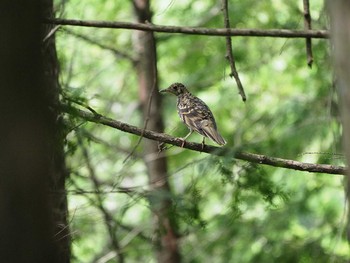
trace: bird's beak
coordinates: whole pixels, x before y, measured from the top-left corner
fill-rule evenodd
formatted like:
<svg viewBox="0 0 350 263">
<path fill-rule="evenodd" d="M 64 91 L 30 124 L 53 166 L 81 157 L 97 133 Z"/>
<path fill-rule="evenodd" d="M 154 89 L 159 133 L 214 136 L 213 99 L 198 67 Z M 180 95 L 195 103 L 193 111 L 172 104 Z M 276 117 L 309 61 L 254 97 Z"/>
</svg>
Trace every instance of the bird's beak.
<svg viewBox="0 0 350 263">
<path fill-rule="evenodd" d="M 168 87 L 167 89 L 163 89 L 158 92 L 162 92 L 161 93 L 169 92 Z"/>
</svg>

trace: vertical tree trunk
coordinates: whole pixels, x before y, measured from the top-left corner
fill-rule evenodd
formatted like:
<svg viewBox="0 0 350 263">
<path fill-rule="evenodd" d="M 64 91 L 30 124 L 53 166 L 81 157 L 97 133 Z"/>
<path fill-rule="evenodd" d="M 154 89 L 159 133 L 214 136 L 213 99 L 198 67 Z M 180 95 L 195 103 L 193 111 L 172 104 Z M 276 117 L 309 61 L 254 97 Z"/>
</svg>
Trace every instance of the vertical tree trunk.
<svg viewBox="0 0 350 263">
<path fill-rule="evenodd" d="M 171 213 L 171 209 L 172 203 L 170 198 L 171 194 L 167 176 L 167 164 L 165 156 L 154 158 L 158 152 L 158 143 L 147 139 L 143 139 L 144 145 L 144 160 L 146 164 L 149 176 L 149 182 L 153 189 L 152 193 L 150 197 L 151 207 L 154 217 L 154 223 L 157 236 L 156 240 L 157 258 L 159 263 L 178 263 L 181 261 L 178 247 L 175 220 Z M 138 58 L 137 70 L 139 86 L 139 94 L 143 112 L 144 119 L 147 123 L 147 129 L 162 132 L 164 128 L 161 116 L 161 102 L 158 90 L 157 61 L 155 40 L 152 32 L 136 31 L 137 36 L 135 47 Z M 133 0 L 134 7 L 138 22 L 145 23 L 146 21 L 151 22 L 151 13 L 148 0 Z"/>
<path fill-rule="evenodd" d="M 335 0 L 331 1 L 328 1 L 331 13 L 331 31 L 333 47 L 333 55 L 335 70 L 338 92 L 338 96 L 340 100 L 340 105 L 343 130 L 343 143 L 348 165 L 350 164 L 350 59 L 349 61 L 350 53 L 350 1 L 346 0 Z M 348 243 L 350 243 L 350 174 L 348 170 L 346 189 L 348 209 L 347 232 Z"/>
<path fill-rule="evenodd" d="M 42 46 L 42 54 L 44 69 L 44 84 L 47 97 L 49 100 L 51 117 L 55 120 L 53 138 L 53 150 L 52 157 L 50 160 L 51 169 L 49 185 L 51 194 L 50 205 L 54 222 L 54 239 L 57 243 L 58 249 L 59 249 L 57 257 L 60 262 L 70 262 L 70 234 L 67 219 L 67 213 L 68 209 L 67 204 L 67 198 L 65 192 L 65 181 L 68 175 L 65 163 L 64 148 L 64 140 L 63 121 L 59 109 L 59 94 L 60 90 L 59 79 L 59 65 L 56 50 L 55 36 L 52 25 L 42 25 L 43 27 L 41 39 L 44 40 Z M 53 8 L 53 0 L 41 0 L 43 16 L 49 18 L 54 17 Z"/>
<path fill-rule="evenodd" d="M 32 263 L 61 262 L 58 257 L 59 249 L 54 239 L 54 227 L 49 199 L 49 179 L 53 176 L 51 164 L 54 153 L 55 135 L 55 117 L 50 110 L 52 106 L 46 92 L 43 82 L 43 72 L 41 52 L 41 23 L 40 0 L 1 0 L 0 5 L 0 30 L 1 34 L 0 43 L 0 87 L 1 91 L 0 102 L 0 127 L 0 227 L 1 231 L 0 246 L 0 256 L 1 262 L 27 262 Z"/>
</svg>

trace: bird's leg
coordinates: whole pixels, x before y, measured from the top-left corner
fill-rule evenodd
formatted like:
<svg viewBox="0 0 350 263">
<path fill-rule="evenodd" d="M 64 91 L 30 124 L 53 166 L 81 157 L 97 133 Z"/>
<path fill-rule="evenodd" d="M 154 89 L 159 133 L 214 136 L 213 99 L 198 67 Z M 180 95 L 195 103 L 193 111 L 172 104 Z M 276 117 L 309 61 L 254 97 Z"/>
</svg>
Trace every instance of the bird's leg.
<svg viewBox="0 0 350 263">
<path fill-rule="evenodd" d="M 193 132 L 193 130 L 189 130 L 191 131 L 184 137 L 181 139 L 186 140 Z"/>
<path fill-rule="evenodd" d="M 185 137 L 181 138 L 182 142 L 183 140 L 181 147 L 183 148 L 185 144 L 185 141 L 193 132 L 192 128 L 190 131 Z"/>
<path fill-rule="evenodd" d="M 204 150 L 205 142 L 205 137 L 203 135 L 202 146 L 202 150 Z"/>
</svg>

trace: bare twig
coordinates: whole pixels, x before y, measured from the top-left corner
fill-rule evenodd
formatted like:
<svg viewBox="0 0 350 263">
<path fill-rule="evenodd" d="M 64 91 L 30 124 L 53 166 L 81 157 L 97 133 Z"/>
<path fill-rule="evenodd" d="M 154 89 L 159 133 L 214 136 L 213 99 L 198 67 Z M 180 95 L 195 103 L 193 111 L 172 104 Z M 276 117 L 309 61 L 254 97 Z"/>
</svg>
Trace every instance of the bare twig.
<svg viewBox="0 0 350 263">
<path fill-rule="evenodd" d="M 312 29 L 311 24 L 311 17 L 309 7 L 309 0 L 303 0 L 304 14 L 304 26 L 305 30 L 310 30 Z M 306 49 L 307 59 L 307 63 L 310 68 L 312 67 L 313 60 L 312 47 L 312 39 L 309 37 L 307 37 L 306 40 Z"/>
<path fill-rule="evenodd" d="M 153 95 L 156 88 L 156 80 L 154 80 L 152 89 L 149 95 L 147 109 L 147 116 L 145 117 L 143 130 L 144 132 L 147 128 L 148 123 L 150 118 L 151 107 Z M 135 145 L 132 150 L 127 156 L 124 160 L 123 163 L 125 163 L 135 152 L 137 148 L 140 144 L 142 140 L 143 136 L 143 133 L 142 133 L 139 138 L 138 142 Z"/>
<path fill-rule="evenodd" d="M 96 196 L 97 202 L 96 206 L 101 212 L 104 218 L 105 224 L 109 234 L 111 241 L 111 243 L 118 259 L 121 263 L 125 262 L 124 256 L 120 248 L 119 241 L 116 236 L 116 225 L 114 221 L 112 216 L 103 204 L 103 200 L 102 198 L 99 194 L 100 190 L 100 184 L 96 176 L 94 167 L 92 165 L 90 159 L 89 154 L 87 149 L 82 141 L 81 135 L 78 132 L 77 135 L 78 141 L 82 150 L 83 157 L 85 160 L 90 178 L 95 188 L 97 193 Z"/>
<path fill-rule="evenodd" d="M 46 23 L 59 25 L 88 27 L 125 29 L 171 33 L 175 33 L 195 35 L 220 36 L 228 36 L 265 37 L 303 38 L 307 37 L 314 38 L 329 38 L 329 30 L 300 30 L 278 29 L 270 29 L 266 30 L 256 29 L 237 29 L 215 28 L 192 27 L 170 26 L 165 26 L 148 23 L 138 23 L 124 22 L 106 21 L 82 20 L 50 18 L 46 18 L 43 22 Z"/>
<path fill-rule="evenodd" d="M 238 90 L 240 95 L 241 95 L 243 101 L 246 101 L 246 97 L 243 86 L 240 79 L 236 68 L 234 56 L 233 57 L 232 44 L 231 38 L 230 36 L 226 36 L 226 52 L 227 52 L 226 56 L 229 62 L 231 70 L 230 76 L 235 78 L 237 85 Z M 223 0 L 222 3 L 222 9 L 224 16 L 224 20 L 225 28 L 230 29 L 230 25 L 228 9 L 228 0 Z"/>
<path fill-rule="evenodd" d="M 66 101 L 74 103 L 85 108 L 94 114 L 94 115 L 99 116 L 99 113 L 98 113 L 92 108 L 88 105 L 83 102 L 78 100 L 65 95 L 64 93 L 63 96 L 64 100 L 66 100 Z"/>
<path fill-rule="evenodd" d="M 60 25 L 56 25 L 56 26 L 52 28 L 48 34 L 47 34 L 43 40 L 43 42 L 45 42 L 52 36 L 53 36 L 60 27 Z"/>
<path fill-rule="evenodd" d="M 113 190 L 99 190 L 97 191 L 96 189 L 90 190 L 83 189 L 71 190 L 67 190 L 63 192 L 61 191 L 52 191 L 52 193 L 56 194 L 60 193 L 64 193 L 68 195 L 85 195 L 90 194 L 94 195 L 97 194 L 101 195 L 116 194 L 136 194 L 141 195 L 144 193 L 140 192 L 136 192 L 135 189 L 136 187 L 129 188 L 119 187 L 117 189 L 115 186 Z"/>
<path fill-rule="evenodd" d="M 230 149 L 226 147 L 221 147 L 223 148 L 213 146 L 205 145 L 204 146 L 200 143 L 186 142 L 183 148 L 184 148 L 199 152 L 204 152 L 219 156 L 226 156 L 230 155 L 234 158 L 254 163 L 267 165 L 284 168 L 317 173 L 340 174 L 346 175 L 347 167 L 324 164 L 319 164 L 305 163 L 297 161 L 267 156 L 258 154 L 243 152 L 234 152 Z M 142 135 L 146 138 L 170 144 L 181 147 L 183 143 L 183 139 L 173 137 L 166 134 L 156 132 L 148 130 L 144 130 L 135 126 L 108 118 L 106 117 L 63 105 L 62 110 L 68 113 L 84 119 L 84 120 L 108 126 L 122 131 L 140 136 Z"/>
<path fill-rule="evenodd" d="M 90 44 L 96 45 L 102 49 L 107 50 L 113 53 L 116 57 L 121 58 L 127 59 L 127 60 L 131 61 L 134 66 L 137 62 L 136 59 L 131 56 L 131 55 L 116 49 L 112 47 L 99 42 L 85 35 L 77 33 L 69 29 L 65 28 L 64 27 L 64 31 L 71 35 L 75 37 L 83 40 Z"/>
<path fill-rule="evenodd" d="M 130 154 L 130 149 L 126 148 L 122 148 L 119 144 L 113 144 L 97 136 L 96 136 L 89 132 L 85 130 L 81 130 L 80 132 L 81 132 L 83 136 L 88 138 L 89 140 L 94 142 L 105 146 L 111 148 L 120 153 L 123 153 L 127 155 Z M 135 158 L 141 158 L 140 154 L 134 153 L 131 155 Z"/>
</svg>

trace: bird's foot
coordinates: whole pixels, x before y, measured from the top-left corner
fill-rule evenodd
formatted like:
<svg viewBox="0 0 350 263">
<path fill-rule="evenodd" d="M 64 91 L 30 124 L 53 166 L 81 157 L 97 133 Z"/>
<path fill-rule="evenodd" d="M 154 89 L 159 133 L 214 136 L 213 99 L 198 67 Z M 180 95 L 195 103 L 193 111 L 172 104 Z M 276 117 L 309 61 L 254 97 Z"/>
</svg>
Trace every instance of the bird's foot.
<svg viewBox="0 0 350 263">
<path fill-rule="evenodd" d="M 184 138 L 179 138 L 180 141 L 182 141 L 181 148 L 183 148 L 184 147 L 186 142 Z"/>
<path fill-rule="evenodd" d="M 201 144 L 202 146 L 202 152 L 204 150 L 205 144 L 205 138 L 204 136 Z"/>
<path fill-rule="evenodd" d="M 164 150 L 166 149 L 165 143 L 163 142 L 159 143 L 158 144 L 158 151 L 159 153 Z"/>
</svg>

